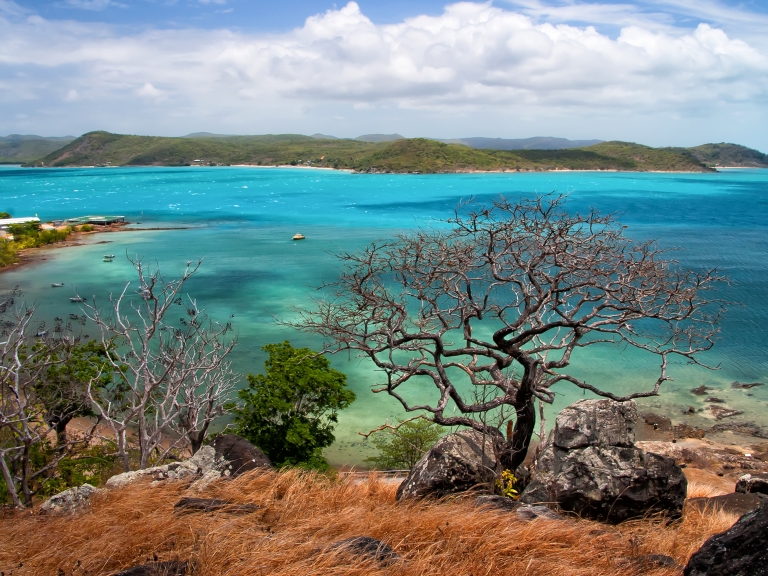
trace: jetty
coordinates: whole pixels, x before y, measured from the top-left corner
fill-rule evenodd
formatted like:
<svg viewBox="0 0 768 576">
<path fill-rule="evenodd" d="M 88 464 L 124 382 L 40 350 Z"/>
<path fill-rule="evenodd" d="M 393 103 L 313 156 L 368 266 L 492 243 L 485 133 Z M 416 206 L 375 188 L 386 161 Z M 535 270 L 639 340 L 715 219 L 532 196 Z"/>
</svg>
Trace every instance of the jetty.
<svg viewBox="0 0 768 576">
<path fill-rule="evenodd" d="M 125 216 L 92 216 L 84 216 L 72 218 L 65 220 L 65 223 L 69 225 L 80 225 L 87 224 L 105 226 L 112 224 L 125 222 Z"/>
</svg>

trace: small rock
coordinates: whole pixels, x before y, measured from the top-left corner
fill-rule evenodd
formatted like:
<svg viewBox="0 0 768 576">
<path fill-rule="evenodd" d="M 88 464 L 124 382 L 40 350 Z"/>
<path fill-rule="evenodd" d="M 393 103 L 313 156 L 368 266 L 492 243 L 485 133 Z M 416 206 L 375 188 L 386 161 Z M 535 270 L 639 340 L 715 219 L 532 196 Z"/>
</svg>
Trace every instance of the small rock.
<svg viewBox="0 0 768 576">
<path fill-rule="evenodd" d="M 745 474 L 737 480 L 735 491 L 739 493 L 756 493 L 768 495 L 768 474 Z"/>
<path fill-rule="evenodd" d="M 682 423 L 684 424 L 678 424 L 673 427 L 673 430 L 675 439 L 693 438 L 698 439 L 704 438 L 706 434 L 705 430 L 695 427 Z"/>
<path fill-rule="evenodd" d="M 691 390 L 691 394 L 692 393 L 696 395 L 707 395 L 705 394 L 711 389 L 704 385 L 698 387 Z"/>
<path fill-rule="evenodd" d="M 225 434 L 217 437 L 211 442 L 211 446 L 215 449 L 217 459 L 221 459 L 230 463 L 225 467 L 232 477 L 237 476 L 248 471 L 261 468 L 272 468 L 272 464 L 268 457 L 258 448 L 240 436 L 233 434 Z"/>
<path fill-rule="evenodd" d="M 185 497 L 178 501 L 174 506 L 177 511 L 184 512 L 202 511 L 204 512 L 223 511 L 236 514 L 244 514 L 256 512 L 263 507 L 252 504 L 234 504 L 225 500 Z"/>
<path fill-rule="evenodd" d="M 505 496 L 495 495 L 482 495 L 475 499 L 475 507 L 481 507 L 485 506 L 499 510 L 508 511 L 512 511 L 521 506 L 520 502 Z"/>
<path fill-rule="evenodd" d="M 740 516 L 758 508 L 765 499 L 760 494 L 748 493 L 750 494 L 736 493 L 731 493 L 725 495 L 710 497 L 694 498 L 690 499 L 685 502 L 685 509 L 693 508 L 702 511 L 705 509 L 720 509 L 728 513 L 736 514 Z"/>
<path fill-rule="evenodd" d="M 741 383 L 737 381 L 731 383 L 732 388 L 745 390 L 750 389 L 756 387 L 763 386 L 763 383 Z"/>
<path fill-rule="evenodd" d="M 78 487 L 74 487 L 56 494 L 47 500 L 41 505 L 40 510 L 45 513 L 74 512 L 85 504 L 95 494 L 100 491 L 93 486 L 87 483 Z"/>
<path fill-rule="evenodd" d="M 717 420 L 721 420 L 725 418 L 731 417 L 743 414 L 743 411 L 729 409 L 718 406 L 710 406 L 710 410 Z"/>
<path fill-rule="evenodd" d="M 705 402 L 710 403 L 723 403 L 726 401 L 725 400 L 715 397 L 709 397 L 705 399 Z"/>
<path fill-rule="evenodd" d="M 768 502 L 756 509 L 742 516 L 729 530 L 713 536 L 706 541 L 699 550 L 692 555 L 684 570 L 684 576 L 768 576 Z"/>
<path fill-rule="evenodd" d="M 689 406 L 689 408 L 682 413 L 687 414 L 695 414 L 696 411 L 694 406 Z"/>
<path fill-rule="evenodd" d="M 564 520 L 565 518 L 547 507 L 542 505 L 519 505 L 514 511 L 517 516 L 523 520 L 530 521 L 538 519 L 555 520 Z"/>
<path fill-rule="evenodd" d="M 342 550 L 350 552 L 356 555 L 369 558 L 386 565 L 393 563 L 401 559 L 401 556 L 396 553 L 389 545 L 377 539 L 366 536 L 358 536 L 339 541 L 330 545 L 330 549 L 335 550 Z"/>
<path fill-rule="evenodd" d="M 112 575 L 114 576 L 187 576 L 189 569 L 189 564 L 186 562 L 170 561 L 172 562 L 154 562 L 129 568 Z"/>
</svg>

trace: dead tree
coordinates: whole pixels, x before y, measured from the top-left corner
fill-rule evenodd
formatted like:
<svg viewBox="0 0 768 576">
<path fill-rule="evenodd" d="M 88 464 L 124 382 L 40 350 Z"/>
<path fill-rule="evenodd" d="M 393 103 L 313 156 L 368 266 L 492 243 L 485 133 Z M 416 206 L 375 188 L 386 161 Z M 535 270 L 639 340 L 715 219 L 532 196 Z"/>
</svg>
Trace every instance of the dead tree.
<svg viewBox="0 0 768 576">
<path fill-rule="evenodd" d="M 585 215 L 572 215 L 563 209 L 564 197 L 544 197 L 516 202 L 501 198 L 486 209 L 456 214 L 444 229 L 425 230 L 374 243 L 361 253 L 340 255 L 345 268 L 336 282 L 324 287 L 325 294 L 291 326 L 326 336 L 329 352 L 355 351 L 370 359 L 386 380 L 375 392 L 385 392 L 396 398 L 407 412 L 424 411 L 438 425 L 470 427 L 503 440 L 503 450 L 498 456 L 503 466 L 513 470 L 525 459 L 536 424 L 535 402 L 552 403 L 559 383 L 568 383 L 597 395 L 619 401 L 658 395 L 673 358 L 701 365 L 698 354 L 712 347 L 724 303 L 708 293 L 724 280 L 715 270 L 697 271 L 684 270 L 653 242 L 633 242 L 614 218 L 592 211 Z M 658 359 L 658 376 L 644 389 L 623 395 L 568 374 L 573 353 L 582 347 L 602 346 L 634 348 Z M 411 403 L 407 390 L 434 388 L 434 400 L 424 403 Z M 482 416 L 506 408 L 510 413 L 505 439 L 503 424 L 492 424 Z"/>
<path fill-rule="evenodd" d="M 200 264 L 188 262 L 182 277 L 176 280 L 166 281 L 157 268 L 150 270 L 139 260 L 131 260 L 138 275 L 138 282 L 132 292 L 130 282 L 117 296 L 110 296 L 110 304 L 106 312 L 99 309 L 95 300 L 85 304 L 86 315 L 99 326 L 108 361 L 117 376 L 117 383 L 107 389 L 96 390 L 89 387 L 89 395 L 95 411 L 111 430 L 117 446 L 117 453 L 126 471 L 130 469 L 129 442 L 134 441 L 138 449 L 140 470 L 147 467 L 153 454 L 160 461 L 172 451 L 188 444 L 199 447 L 213 419 L 224 413 L 224 402 L 233 385 L 233 377 L 226 358 L 236 344 L 236 338 L 230 338 L 231 324 L 222 325 L 211 323 L 192 298 L 184 294 L 184 286 L 199 268 Z"/>
<path fill-rule="evenodd" d="M 48 478 L 55 473 L 62 459 L 71 455 L 77 447 L 88 443 L 91 432 L 86 432 L 78 437 L 68 437 L 64 434 L 57 434 L 57 428 L 61 420 L 68 421 L 82 411 L 84 403 L 77 401 L 76 385 L 57 387 L 47 386 L 46 382 L 50 369 L 66 364 L 77 341 L 57 323 L 52 335 L 34 320 L 35 307 L 28 307 L 23 304 L 15 305 L 12 296 L 0 303 L 0 471 L 11 503 L 16 507 L 29 506 L 35 494 Z M 79 386 L 80 393 L 84 392 L 84 386 Z"/>
</svg>

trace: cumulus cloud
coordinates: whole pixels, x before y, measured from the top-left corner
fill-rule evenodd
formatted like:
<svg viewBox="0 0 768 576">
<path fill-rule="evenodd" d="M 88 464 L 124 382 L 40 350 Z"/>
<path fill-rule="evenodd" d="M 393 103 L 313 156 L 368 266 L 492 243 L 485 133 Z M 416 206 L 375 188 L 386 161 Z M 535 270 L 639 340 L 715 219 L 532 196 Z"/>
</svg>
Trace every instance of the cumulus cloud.
<svg viewBox="0 0 768 576">
<path fill-rule="evenodd" d="M 416 17 L 385 26 L 370 21 L 354 1 L 345 6 L 308 18 L 302 27 L 283 34 L 249 34 L 218 30 L 154 30 L 126 36 L 105 25 L 50 21 L 37 17 L 13 20 L 0 18 L 0 65 L 3 70 L 33 70 L 38 77 L 8 81 L 17 99 L 43 100 L 58 72 L 73 86 L 88 86 L 87 94 L 80 89 L 80 101 L 90 98 L 95 106 L 110 107 L 110 102 L 135 100 L 165 103 L 171 113 L 229 113 L 258 106 L 299 106 L 321 102 L 337 103 L 355 109 L 378 107 L 421 110 L 542 109 L 579 112 L 615 110 L 617 114 L 667 111 L 683 114 L 725 103 L 760 103 L 768 96 L 768 59 L 764 50 L 707 23 L 684 29 L 668 22 L 628 21 L 612 37 L 590 25 L 581 26 L 542 19 L 519 10 L 501 8 L 490 3 L 462 2 L 447 6 L 441 15 Z"/>
</svg>

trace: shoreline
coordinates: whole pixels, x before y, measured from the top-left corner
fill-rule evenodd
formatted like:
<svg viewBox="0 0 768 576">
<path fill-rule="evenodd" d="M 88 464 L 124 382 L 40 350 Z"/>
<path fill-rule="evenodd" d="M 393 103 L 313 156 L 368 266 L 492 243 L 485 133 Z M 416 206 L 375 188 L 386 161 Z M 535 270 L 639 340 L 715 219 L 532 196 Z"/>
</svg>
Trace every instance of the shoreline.
<svg viewBox="0 0 768 576">
<path fill-rule="evenodd" d="M 378 172 L 360 171 L 350 168 L 338 168 L 319 166 L 268 165 L 246 164 L 233 164 L 226 166 L 210 166 L 190 165 L 186 166 L 156 165 L 126 166 L 122 165 L 108 166 L 96 166 L 92 165 L 51 167 L 47 166 L 29 168 L 58 170 L 65 169 L 149 168 L 242 168 L 315 170 L 335 172 L 346 172 L 351 174 L 386 175 L 424 175 L 479 174 L 513 174 L 518 173 L 525 174 L 565 172 L 570 173 L 605 173 L 650 174 L 713 174 L 723 170 L 751 170 L 768 169 L 768 167 L 742 166 L 722 166 L 714 167 L 710 170 L 627 170 L 594 168 L 590 169 L 579 169 L 557 168 L 543 170 L 525 169 L 509 169 L 487 170 L 471 169 L 437 172 L 415 172 L 411 171 L 395 172 Z M 21 164 L 7 165 L 23 168 Z"/>
<path fill-rule="evenodd" d="M 4 267 L 0 267 L 0 275 L 36 264 L 47 260 L 47 251 L 55 251 L 67 248 L 72 248 L 95 244 L 108 244 L 109 240 L 94 241 L 99 235 L 111 233 L 157 231 L 184 230 L 192 228 L 188 226 L 179 227 L 126 228 L 132 223 L 127 222 L 116 224 L 108 225 L 89 232 L 73 231 L 66 240 L 48 245 L 20 250 L 18 254 L 19 261 Z"/>
</svg>

